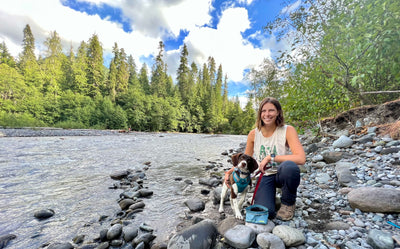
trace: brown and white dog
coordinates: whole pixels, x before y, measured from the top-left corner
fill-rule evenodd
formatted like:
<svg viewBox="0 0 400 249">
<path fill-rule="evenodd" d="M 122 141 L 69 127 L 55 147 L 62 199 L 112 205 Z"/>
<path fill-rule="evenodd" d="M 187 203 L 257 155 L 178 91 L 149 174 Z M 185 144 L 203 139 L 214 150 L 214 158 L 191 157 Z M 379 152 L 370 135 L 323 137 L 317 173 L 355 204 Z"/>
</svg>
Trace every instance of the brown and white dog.
<svg viewBox="0 0 400 249">
<path fill-rule="evenodd" d="M 235 168 L 233 172 L 229 175 L 229 182 L 228 186 L 224 181 L 222 189 L 219 211 L 220 213 L 224 212 L 224 201 L 229 189 L 231 190 L 230 197 L 230 203 L 233 210 L 236 218 L 242 220 L 243 218 L 241 211 L 248 192 L 251 187 L 251 174 L 258 168 L 258 164 L 254 158 L 250 156 L 243 153 L 239 153 L 232 156 L 232 163 Z"/>
</svg>

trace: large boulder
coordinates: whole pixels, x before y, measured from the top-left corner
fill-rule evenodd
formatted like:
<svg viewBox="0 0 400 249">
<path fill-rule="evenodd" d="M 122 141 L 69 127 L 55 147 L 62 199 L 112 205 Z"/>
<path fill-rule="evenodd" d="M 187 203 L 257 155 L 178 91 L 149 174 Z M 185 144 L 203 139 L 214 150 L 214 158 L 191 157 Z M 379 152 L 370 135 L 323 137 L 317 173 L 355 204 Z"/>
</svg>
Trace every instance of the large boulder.
<svg viewBox="0 0 400 249">
<path fill-rule="evenodd" d="M 364 212 L 389 213 L 400 213 L 400 190 L 396 189 L 392 189 L 372 187 L 363 187 L 354 189 L 348 193 L 348 200 L 352 208 L 357 208 Z"/>
<path fill-rule="evenodd" d="M 217 229 L 214 223 L 210 220 L 204 220 L 200 222 L 181 231 L 175 235 L 169 240 L 168 245 L 168 249 L 180 249 L 184 248 L 197 249 L 204 249 L 213 248 L 215 244 L 218 233 Z"/>
</svg>

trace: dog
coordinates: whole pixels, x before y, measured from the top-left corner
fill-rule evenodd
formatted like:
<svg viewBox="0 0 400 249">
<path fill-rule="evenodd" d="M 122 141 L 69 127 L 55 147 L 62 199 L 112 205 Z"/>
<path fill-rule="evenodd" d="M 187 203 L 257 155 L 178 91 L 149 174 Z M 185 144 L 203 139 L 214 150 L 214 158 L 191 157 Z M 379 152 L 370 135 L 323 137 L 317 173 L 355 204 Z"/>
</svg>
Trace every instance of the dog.
<svg viewBox="0 0 400 249">
<path fill-rule="evenodd" d="M 220 214 L 224 212 L 224 201 L 229 189 L 231 190 L 230 199 L 230 203 L 235 215 L 237 219 L 243 220 L 243 217 L 241 213 L 242 208 L 248 192 L 251 187 L 251 174 L 258 168 L 258 164 L 256 160 L 252 157 L 243 153 L 239 153 L 232 156 L 232 163 L 235 168 L 232 173 L 229 177 L 229 182 L 228 186 L 225 182 L 223 184 L 219 209 Z"/>
</svg>

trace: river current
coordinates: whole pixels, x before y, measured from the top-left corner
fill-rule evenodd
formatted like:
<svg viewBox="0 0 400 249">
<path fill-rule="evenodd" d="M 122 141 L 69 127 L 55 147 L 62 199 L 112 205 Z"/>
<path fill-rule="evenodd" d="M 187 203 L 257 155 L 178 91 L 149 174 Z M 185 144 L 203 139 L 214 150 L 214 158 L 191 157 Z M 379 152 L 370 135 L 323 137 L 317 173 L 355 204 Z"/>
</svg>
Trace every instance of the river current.
<svg viewBox="0 0 400 249">
<path fill-rule="evenodd" d="M 101 215 L 112 217 L 120 210 L 117 201 L 122 190 L 109 188 L 116 182 L 110 178 L 110 174 L 121 170 L 132 169 L 142 169 L 147 161 L 152 163 L 146 172 L 147 179 L 143 182 L 146 187 L 154 192 L 152 197 L 144 200 L 146 205 L 143 212 L 137 214 L 133 222 L 140 224 L 144 222 L 154 228 L 158 240 L 163 241 L 168 238 L 188 209 L 183 202 L 199 194 L 201 188 L 198 183 L 199 178 L 209 176 L 204 167 L 213 162 L 221 163 L 229 167 L 227 157 L 220 154 L 226 150 L 239 148 L 246 140 L 246 136 L 166 133 L 133 133 L 118 135 L 90 136 L 24 137 L 0 137 L 0 235 L 13 234 L 18 237 L 8 243 L 7 249 L 38 248 L 47 243 L 54 242 L 71 242 L 76 235 L 87 235 L 85 241 L 97 236 L 102 228 L 109 228 L 109 224 L 101 224 L 98 220 Z M 49 208 L 55 210 L 55 215 L 49 219 L 40 221 L 33 217 L 35 211 Z M 183 180 L 191 180 L 193 185 L 184 184 Z M 178 177 L 184 179 L 177 182 Z"/>
</svg>

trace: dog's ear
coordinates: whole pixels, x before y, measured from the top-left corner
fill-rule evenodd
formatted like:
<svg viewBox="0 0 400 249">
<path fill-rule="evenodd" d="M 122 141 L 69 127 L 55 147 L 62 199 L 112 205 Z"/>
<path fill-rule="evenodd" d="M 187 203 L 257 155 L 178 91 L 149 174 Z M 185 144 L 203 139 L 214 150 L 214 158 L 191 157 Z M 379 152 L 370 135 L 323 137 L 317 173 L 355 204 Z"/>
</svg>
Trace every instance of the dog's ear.
<svg viewBox="0 0 400 249">
<path fill-rule="evenodd" d="M 252 173 L 258 168 L 258 164 L 256 160 L 252 157 L 251 156 L 250 162 L 247 164 L 249 164 L 248 166 L 248 170 Z"/>
<path fill-rule="evenodd" d="M 243 153 L 238 153 L 233 155 L 232 156 L 232 162 L 233 166 L 237 166 L 238 165 L 240 156 L 242 156 Z"/>
</svg>

